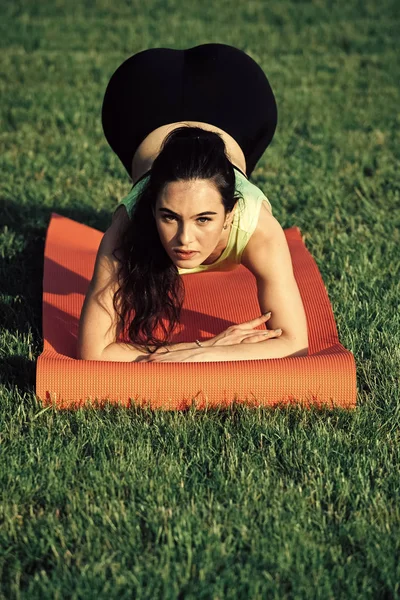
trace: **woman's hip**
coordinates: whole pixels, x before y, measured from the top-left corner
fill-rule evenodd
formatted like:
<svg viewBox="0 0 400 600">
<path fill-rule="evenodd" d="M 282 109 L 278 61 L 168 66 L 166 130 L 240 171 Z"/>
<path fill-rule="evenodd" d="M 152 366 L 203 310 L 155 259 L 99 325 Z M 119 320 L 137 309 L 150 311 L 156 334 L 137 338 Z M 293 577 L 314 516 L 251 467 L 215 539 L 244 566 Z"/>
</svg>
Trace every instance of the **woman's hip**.
<svg viewBox="0 0 400 600">
<path fill-rule="evenodd" d="M 111 77 L 105 93 L 102 109 L 102 119 L 103 129 L 107 140 L 122 162 L 129 173 L 133 154 L 146 136 L 157 128 L 168 123 L 190 120 L 213 124 L 227 132 L 238 142 L 246 158 L 248 176 L 271 141 L 277 125 L 277 109 L 275 99 L 267 78 L 260 66 L 242 50 L 223 44 L 213 43 L 182 50 L 166 48 L 153 48 L 136 53 L 121 64 Z"/>
</svg>

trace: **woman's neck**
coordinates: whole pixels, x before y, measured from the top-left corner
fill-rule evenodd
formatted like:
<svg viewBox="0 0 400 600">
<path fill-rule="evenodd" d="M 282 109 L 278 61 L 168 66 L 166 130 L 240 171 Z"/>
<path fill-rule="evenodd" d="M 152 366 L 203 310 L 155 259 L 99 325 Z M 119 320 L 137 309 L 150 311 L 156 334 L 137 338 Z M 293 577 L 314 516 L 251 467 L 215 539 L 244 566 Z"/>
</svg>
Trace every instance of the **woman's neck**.
<svg viewBox="0 0 400 600">
<path fill-rule="evenodd" d="M 213 252 L 208 256 L 206 260 L 201 263 L 203 265 L 209 265 L 214 263 L 218 260 L 225 250 L 228 243 L 231 229 L 232 225 L 230 224 L 226 230 L 223 230 L 223 234 L 221 238 Z"/>
</svg>

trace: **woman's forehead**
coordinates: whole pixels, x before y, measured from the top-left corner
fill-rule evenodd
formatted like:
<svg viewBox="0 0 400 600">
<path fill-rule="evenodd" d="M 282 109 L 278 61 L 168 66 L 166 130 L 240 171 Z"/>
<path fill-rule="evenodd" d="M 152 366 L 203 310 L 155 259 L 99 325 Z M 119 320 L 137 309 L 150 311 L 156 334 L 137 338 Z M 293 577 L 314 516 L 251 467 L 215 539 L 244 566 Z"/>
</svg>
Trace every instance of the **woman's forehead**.
<svg viewBox="0 0 400 600">
<path fill-rule="evenodd" d="M 157 204 L 158 208 L 164 207 L 174 211 L 182 213 L 187 211 L 191 212 L 194 207 L 198 212 L 205 210 L 212 210 L 216 212 L 224 211 L 224 207 L 221 194 L 214 185 L 208 180 L 201 180 L 197 179 L 195 180 L 170 182 L 165 185 L 157 200 Z"/>
</svg>

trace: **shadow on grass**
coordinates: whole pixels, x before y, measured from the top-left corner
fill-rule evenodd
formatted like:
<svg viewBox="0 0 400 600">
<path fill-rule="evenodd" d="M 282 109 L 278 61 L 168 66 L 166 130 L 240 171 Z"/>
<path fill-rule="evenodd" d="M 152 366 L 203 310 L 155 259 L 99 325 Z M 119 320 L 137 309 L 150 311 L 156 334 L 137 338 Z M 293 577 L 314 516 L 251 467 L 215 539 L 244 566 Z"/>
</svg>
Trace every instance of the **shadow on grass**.
<svg viewBox="0 0 400 600">
<path fill-rule="evenodd" d="M 240 426 L 248 419 L 253 420 L 256 413 L 261 420 L 273 420 L 284 418 L 288 429 L 293 432 L 300 426 L 313 428 L 319 421 L 323 423 L 330 421 L 335 427 L 339 426 L 343 430 L 350 430 L 353 426 L 354 421 L 357 417 L 356 412 L 339 407 L 320 406 L 314 405 L 305 406 L 300 403 L 277 403 L 273 405 L 256 405 L 252 402 L 248 403 L 234 399 L 228 406 L 209 406 L 202 408 L 197 407 L 195 403 L 177 410 L 168 410 L 161 408 L 153 409 L 148 405 L 140 405 L 132 401 L 129 405 L 119 402 L 88 400 L 75 407 L 61 408 L 54 402 L 44 407 L 45 411 L 63 418 L 68 415 L 73 420 L 91 419 L 91 415 L 95 414 L 98 419 L 113 423 L 126 419 L 130 420 L 137 425 L 138 421 L 168 428 L 171 423 L 186 423 L 190 421 L 197 423 L 214 421 L 222 426 L 227 422 Z"/>
<path fill-rule="evenodd" d="M 90 208 L 74 206 L 67 208 L 56 203 L 51 206 L 28 205 L 23 207 L 14 201 L 0 197 L 0 278 L 1 284 L 0 307 L 0 325 L 2 348 L 2 356 L 0 360 L 1 383 L 7 387 L 16 386 L 21 393 L 34 391 L 35 383 L 36 361 L 43 348 L 42 323 L 43 265 L 46 234 L 52 211 L 105 232 L 111 221 L 111 213 L 105 210 L 94 213 Z"/>
<path fill-rule="evenodd" d="M 25 393 L 30 393 L 34 392 L 35 386 L 36 362 L 35 360 L 30 360 L 22 356 L 12 356 L 0 358 L 0 383 L 11 389 L 17 388 L 21 396 Z"/>
</svg>

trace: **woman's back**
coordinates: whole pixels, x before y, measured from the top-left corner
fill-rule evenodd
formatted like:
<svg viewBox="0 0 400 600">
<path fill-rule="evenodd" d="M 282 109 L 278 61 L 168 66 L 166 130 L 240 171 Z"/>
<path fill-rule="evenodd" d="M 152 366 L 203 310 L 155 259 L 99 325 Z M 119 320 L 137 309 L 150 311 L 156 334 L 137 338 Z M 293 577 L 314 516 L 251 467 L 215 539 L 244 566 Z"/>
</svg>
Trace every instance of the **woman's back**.
<svg viewBox="0 0 400 600">
<path fill-rule="evenodd" d="M 220 134 L 225 144 L 226 153 L 231 163 L 239 168 L 242 172 L 246 174 L 246 162 L 244 154 L 241 148 L 234 138 L 222 129 L 211 124 L 195 121 L 185 121 L 167 124 L 160 127 L 151 132 L 141 143 L 134 154 L 132 162 L 132 179 L 133 185 L 141 178 L 143 174 L 150 170 L 153 162 L 160 152 L 163 143 L 168 133 L 179 127 L 186 125 L 193 127 L 200 127 L 208 131 L 213 131 Z"/>
</svg>

